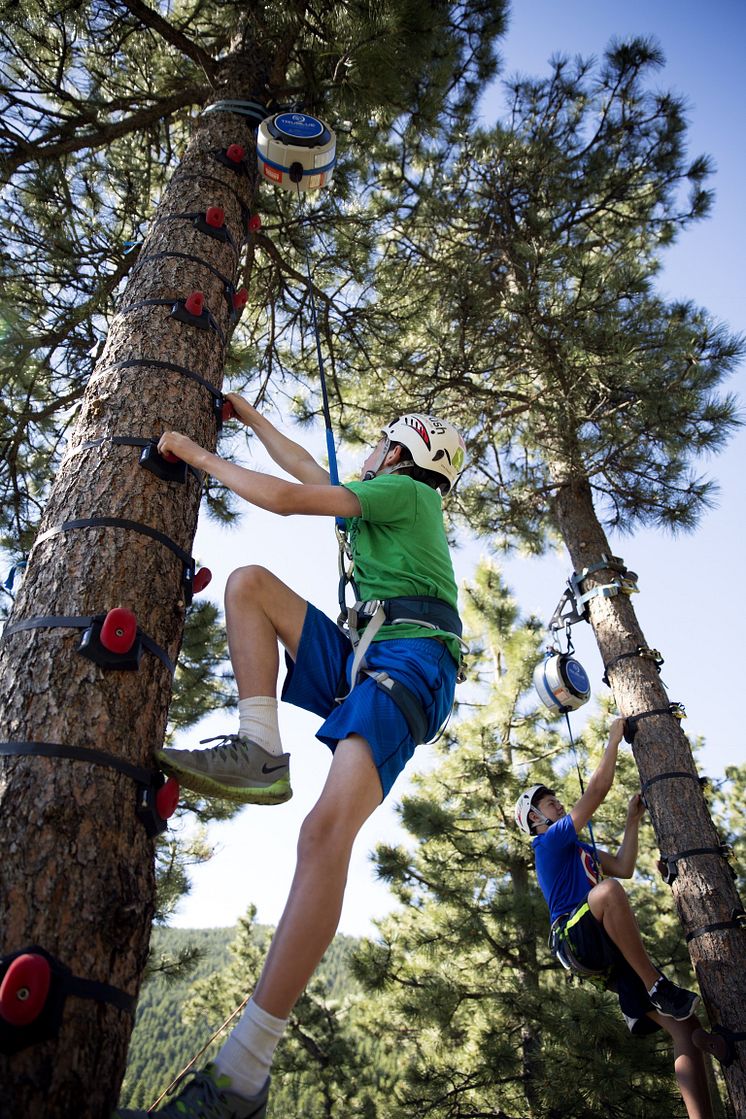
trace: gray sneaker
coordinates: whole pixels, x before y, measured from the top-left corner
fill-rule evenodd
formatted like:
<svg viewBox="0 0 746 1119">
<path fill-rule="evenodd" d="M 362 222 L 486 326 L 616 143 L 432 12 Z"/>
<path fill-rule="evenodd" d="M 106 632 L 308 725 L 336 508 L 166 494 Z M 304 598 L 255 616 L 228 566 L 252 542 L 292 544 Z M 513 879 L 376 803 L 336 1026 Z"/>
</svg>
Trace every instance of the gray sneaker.
<svg viewBox="0 0 746 1119">
<path fill-rule="evenodd" d="M 204 750 L 163 749 L 156 753 L 157 760 L 165 771 L 176 776 L 185 787 L 209 796 L 221 797 L 239 803 L 266 804 L 278 804 L 289 800 L 292 795 L 289 772 L 289 754 L 273 755 L 252 741 L 236 734 L 217 736 L 220 745 Z M 217 741 L 213 737 L 202 742 Z"/>
<path fill-rule="evenodd" d="M 188 1074 L 189 1081 L 170 1102 L 154 1111 L 124 1109 L 115 1111 L 111 1119 L 146 1119 L 153 1114 L 164 1119 L 265 1119 L 270 1083 L 269 1077 L 260 1092 L 249 1100 L 230 1091 L 230 1077 L 219 1075 L 214 1065 L 208 1064 L 205 1069 Z"/>
</svg>

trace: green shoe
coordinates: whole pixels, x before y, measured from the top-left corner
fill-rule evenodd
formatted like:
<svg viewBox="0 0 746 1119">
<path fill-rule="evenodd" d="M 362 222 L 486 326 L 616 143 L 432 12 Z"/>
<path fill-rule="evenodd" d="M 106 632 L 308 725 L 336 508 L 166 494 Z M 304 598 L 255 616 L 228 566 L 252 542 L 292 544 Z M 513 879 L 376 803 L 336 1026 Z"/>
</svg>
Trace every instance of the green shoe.
<svg viewBox="0 0 746 1119">
<path fill-rule="evenodd" d="M 208 796 L 219 797 L 239 803 L 262 804 L 280 804 L 292 797 L 289 770 L 289 754 L 273 755 L 252 741 L 236 734 L 218 736 L 220 745 L 204 750 L 163 749 L 156 753 L 157 761 L 165 771 L 176 776 L 185 787 Z M 216 741 L 207 738 L 204 742 Z"/>
<path fill-rule="evenodd" d="M 147 1119 L 152 1114 L 166 1119 L 265 1119 L 270 1082 L 269 1077 L 260 1092 L 251 1099 L 241 1097 L 230 1091 L 230 1077 L 219 1075 L 214 1065 L 208 1064 L 205 1069 L 187 1074 L 191 1079 L 170 1102 L 154 1111 L 120 1109 L 114 1112 L 112 1119 Z"/>
</svg>

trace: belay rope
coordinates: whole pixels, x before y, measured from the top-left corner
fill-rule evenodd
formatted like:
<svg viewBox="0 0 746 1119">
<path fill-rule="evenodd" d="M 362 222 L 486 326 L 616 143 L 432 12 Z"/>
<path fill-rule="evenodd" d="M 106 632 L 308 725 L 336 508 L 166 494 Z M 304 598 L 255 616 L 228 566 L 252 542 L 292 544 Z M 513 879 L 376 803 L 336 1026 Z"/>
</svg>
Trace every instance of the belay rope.
<svg viewBox="0 0 746 1119">
<path fill-rule="evenodd" d="M 338 597 L 340 612 L 337 625 L 346 629 L 355 653 L 351 670 L 351 681 L 348 689 L 346 678 L 340 681 L 338 701 L 344 699 L 354 687 L 360 674 L 364 673 L 395 702 L 417 745 L 427 740 L 428 720 L 419 697 L 403 684 L 381 669 L 374 671 L 366 667 L 365 652 L 383 623 L 410 622 L 435 630 L 455 631 L 461 639 L 461 623 L 455 611 L 444 603 L 427 596 L 390 598 L 384 602 L 362 602 L 353 576 L 345 518 L 336 516 L 335 526 L 339 549 L 339 582 Z M 339 485 L 339 477 L 316 304 L 307 237 L 303 241 L 311 314 L 320 379 L 331 485 Z M 349 609 L 346 602 L 346 590 L 348 582 L 352 587 L 356 602 Z M 300 212 L 303 216 L 303 201 L 300 189 L 300 179 L 295 179 Z M 359 634 L 357 628 L 358 619 L 366 622 L 364 633 Z M 450 718 L 450 712 L 435 738 L 440 737 Z"/>
<path fill-rule="evenodd" d="M 569 737 L 578 776 L 581 796 L 585 795 L 585 789 L 581 771 L 578 759 L 577 751 L 572 732 L 569 716 L 569 711 L 564 712 Z M 601 872 L 601 868 L 597 850 L 593 828 L 592 819 L 588 819 L 587 826 L 593 852 L 593 860 L 597 876 L 600 880 Z"/>
<path fill-rule="evenodd" d="M 320 381 L 327 453 L 331 485 L 339 486 L 339 478 L 337 458 L 329 402 L 327 385 L 312 274 L 308 236 L 303 241 L 311 316 Z M 339 550 L 339 585 L 338 598 L 340 610 L 338 624 L 342 624 L 347 615 L 345 592 L 347 582 L 354 582 L 346 561 L 349 557 L 345 519 L 341 517 L 335 517 L 335 528 Z M 303 197 L 299 181 L 296 185 L 301 220 L 304 216 Z"/>
</svg>

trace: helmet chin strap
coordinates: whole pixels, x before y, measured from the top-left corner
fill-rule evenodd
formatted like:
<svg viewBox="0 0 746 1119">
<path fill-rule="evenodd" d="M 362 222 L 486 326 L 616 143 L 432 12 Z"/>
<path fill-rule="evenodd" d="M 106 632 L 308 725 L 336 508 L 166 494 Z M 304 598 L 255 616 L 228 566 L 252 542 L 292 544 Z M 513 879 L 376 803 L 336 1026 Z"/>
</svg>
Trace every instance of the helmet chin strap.
<svg viewBox="0 0 746 1119">
<path fill-rule="evenodd" d="M 550 827 L 555 822 L 546 817 L 538 808 L 532 807 L 530 811 L 540 817 L 539 824 L 544 824 Z M 534 826 L 536 826 L 536 822 L 534 822 Z"/>
<path fill-rule="evenodd" d="M 382 468 L 389 450 L 391 440 L 386 436 L 386 441 L 383 447 L 380 462 L 374 471 L 370 469 L 365 471 L 362 481 L 371 480 L 376 477 Z"/>
</svg>

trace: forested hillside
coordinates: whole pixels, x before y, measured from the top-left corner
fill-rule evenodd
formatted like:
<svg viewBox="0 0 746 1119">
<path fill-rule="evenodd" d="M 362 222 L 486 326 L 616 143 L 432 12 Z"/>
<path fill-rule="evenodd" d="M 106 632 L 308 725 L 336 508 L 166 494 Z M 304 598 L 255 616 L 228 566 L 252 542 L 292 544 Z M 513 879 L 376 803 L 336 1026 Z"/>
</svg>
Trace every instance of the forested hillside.
<svg viewBox="0 0 746 1119">
<path fill-rule="evenodd" d="M 231 946 L 240 937 L 236 927 L 191 929 L 157 928 L 153 931 L 150 971 L 140 998 L 120 1104 L 132 1107 L 149 1107 L 167 1086 L 216 1031 L 228 1015 L 215 1007 L 208 994 L 214 987 L 222 985 L 222 976 L 232 957 Z M 340 1005 L 353 993 L 359 991 L 359 985 L 351 974 L 348 961 L 356 940 L 338 935 L 324 958 L 318 977 L 330 1004 Z M 248 922 L 252 942 L 258 950 L 272 930 Z M 193 990 L 200 980 L 206 996 L 196 1013 L 190 1006 Z M 217 1041 L 198 1064 L 210 1058 L 218 1047 Z M 231 1010 L 241 1002 L 240 995 Z"/>
</svg>

